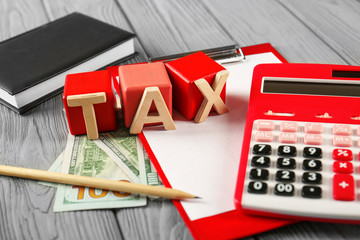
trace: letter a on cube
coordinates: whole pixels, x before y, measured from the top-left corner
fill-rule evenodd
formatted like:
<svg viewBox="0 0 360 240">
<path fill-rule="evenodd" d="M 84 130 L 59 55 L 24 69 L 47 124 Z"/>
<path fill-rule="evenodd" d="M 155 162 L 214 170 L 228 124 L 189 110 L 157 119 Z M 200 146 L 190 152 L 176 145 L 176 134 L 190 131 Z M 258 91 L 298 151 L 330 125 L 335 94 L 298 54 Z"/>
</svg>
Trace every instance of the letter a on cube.
<svg viewBox="0 0 360 240">
<path fill-rule="evenodd" d="M 159 123 L 161 122 L 166 130 L 176 130 L 175 125 L 171 116 L 167 108 L 167 107 L 158 87 L 147 87 L 144 91 L 142 98 L 139 105 L 130 129 L 130 134 L 136 134 L 140 133 L 145 123 L 146 124 Z M 153 102 L 157 110 L 157 114 L 149 114 L 150 108 Z"/>
<path fill-rule="evenodd" d="M 123 110 L 125 125 L 126 127 L 130 127 L 138 110 L 140 105 L 145 105 L 145 103 L 140 104 L 140 103 L 144 97 L 144 90 L 149 87 L 157 87 L 161 98 L 164 102 L 170 115 L 172 114 L 172 86 L 164 64 L 162 63 L 146 63 L 142 64 L 135 64 L 119 66 L 119 80 L 121 95 L 121 101 L 123 105 Z M 151 112 L 158 113 L 161 108 L 156 105 L 158 97 L 156 97 L 157 92 L 151 88 L 145 92 L 145 96 L 149 95 L 146 99 L 155 103 L 150 105 L 150 109 L 142 112 Z M 154 97 L 153 102 L 150 96 Z M 160 124 L 163 121 L 159 121 Z"/>
</svg>

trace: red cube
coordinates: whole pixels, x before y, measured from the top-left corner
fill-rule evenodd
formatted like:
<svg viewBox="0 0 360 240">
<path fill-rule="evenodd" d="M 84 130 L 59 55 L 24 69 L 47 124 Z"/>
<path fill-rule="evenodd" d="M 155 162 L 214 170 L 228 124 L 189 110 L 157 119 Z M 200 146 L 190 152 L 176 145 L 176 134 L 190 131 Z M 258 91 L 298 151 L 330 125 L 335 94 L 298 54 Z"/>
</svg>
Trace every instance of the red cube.
<svg viewBox="0 0 360 240">
<path fill-rule="evenodd" d="M 145 88 L 154 86 L 158 87 L 165 102 L 170 114 L 172 114 L 172 85 L 171 83 L 165 67 L 163 63 L 145 63 L 141 64 L 124 65 L 119 66 L 119 79 L 125 125 L 126 127 L 130 127 L 131 125 L 140 102 Z M 153 105 L 150 111 L 157 111 Z"/>
<path fill-rule="evenodd" d="M 85 134 L 87 133 L 83 114 L 83 110 L 81 106 L 73 107 L 69 107 L 67 99 L 69 96 L 94 93 L 105 92 L 106 98 L 106 102 L 103 103 L 93 104 L 97 126 L 99 132 L 116 130 L 117 126 L 114 104 L 114 96 L 112 90 L 110 70 L 103 70 L 105 71 L 100 71 L 81 73 L 67 75 L 65 82 L 63 97 L 63 100 L 66 112 L 68 123 L 71 134 L 76 135 Z"/>
<path fill-rule="evenodd" d="M 209 83 L 210 87 L 215 78 L 216 73 L 226 69 L 203 53 L 202 52 L 198 52 L 170 62 L 165 64 L 169 74 L 173 87 L 173 107 L 189 120 L 194 119 L 204 97 L 194 82 L 199 79 L 204 78 Z M 220 95 L 220 96 L 225 103 L 226 87 L 224 87 Z"/>
</svg>

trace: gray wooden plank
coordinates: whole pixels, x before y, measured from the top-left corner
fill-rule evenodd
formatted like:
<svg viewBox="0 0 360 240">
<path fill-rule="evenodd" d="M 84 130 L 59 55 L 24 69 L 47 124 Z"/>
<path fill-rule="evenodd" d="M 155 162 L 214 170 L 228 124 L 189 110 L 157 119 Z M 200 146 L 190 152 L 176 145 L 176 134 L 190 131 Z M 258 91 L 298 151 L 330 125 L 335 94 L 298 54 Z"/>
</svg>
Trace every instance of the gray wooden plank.
<svg viewBox="0 0 360 240">
<path fill-rule="evenodd" d="M 360 65 L 360 4 L 358 1 L 350 0 L 338 0 L 329 2 L 324 0 L 314 1 L 307 0 L 301 1 L 288 1 L 280 0 L 281 3 L 294 14 L 307 26 L 329 46 L 333 51 L 338 53 L 344 59 L 347 64 L 356 65 Z"/>
<path fill-rule="evenodd" d="M 57 213 L 53 213 L 52 208 L 55 193 L 54 189 L 40 185 L 35 181 L 26 180 L 1 176 L 0 187 L 0 239 L 7 239 L 100 239 L 104 238 L 111 239 L 122 239 L 114 213 L 110 210 Z M 0 144 L 1 164 L 5 164 L 46 170 L 63 150 L 66 143 L 67 130 L 66 123 L 62 109 L 62 100 L 60 95 L 57 96 L 23 115 L 18 115 L 1 105 L 0 110 Z M 1 1 L 0 5 L 1 41 L 39 26 L 49 21 L 41 1 L 33 1 L 17 0 L 15 1 Z"/>
<path fill-rule="evenodd" d="M 5 177 L 1 177 L 0 193 L 1 224 L 0 233 L 1 239 L 47 239 L 51 238 L 68 239 L 74 237 L 90 239 L 98 239 L 104 236 L 111 239 L 120 239 L 121 237 L 114 214 L 111 210 L 94 212 L 87 211 L 56 214 L 51 211 L 56 190 L 40 185 L 34 181 Z M 46 170 L 65 147 L 67 133 L 61 103 L 61 96 L 57 96 L 22 116 L 16 114 L 1 105 L 0 114 L 1 121 L 0 125 L 1 131 L 0 140 L 1 164 L 12 165 Z M 101 228 L 89 227 L 93 225 Z"/>
<path fill-rule="evenodd" d="M 214 15 L 226 30 L 240 45 L 244 46 L 262 43 L 269 42 L 290 62 L 306 62 L 325 63 L 342 64 L 346 62 L 340 56 L 310 29 L 305 25 L 295 16 L 275 0 L 257 0 L 259 1 L 244 0 L 240 2 L 235 0 L 222 1 L 220 0 L 215 0 L 211 1 L 202 1 Z"/>
<path fill-rule="evenodd" d="M 47 15 L 42 9 L 40 1 L 28 2 L 30 1 L 0 1 L 0 20 L 1 18 L 0 27 L 0 41 L 4 40 L 22 33 L 26 31 L 34 28 L 48 22 Z"/>
<path fill-rule="evenodd" d="M 135 31 L 149 55 L 153 56 L 229 44 L 235 40 L 244 46 L 269 41 L 290 61 L 305 61 L 339 63 L 357 61 L 357 55 L 349 53 L 349 48 L 337 52 L 336 44 L 331 43 L 332 38 L 327 30 L 318 35 L 314 34 L 322 23 L 317 23 L 313 26 L 301 20 L 302 9 L 299 13 L 290 8 L 294 5 L 251 1 L 233 2 L 229 1 L 205 2 L 206 9 L 199 2 L 177 1 L 119 1 L 120 10 L 115 2 L 107 1 L 44 1 L 43 7 L 40 1 L 7 1 L 0 2 L 0 39 L 6 39 L 17 34 L 74 11 L 83 12 L 122 28 Z M 113 239 L 122 237 L 132 239 L 187 239 L 191 237 L 183 222 L 170 201 L 158 201 L 150 202 L 148 208 L 124 209 L 113 212 L 108 210 L 75 212 L 53 214 L 51 208 L 55 190 L 40 186 L 32 181 L 0 177 L 0 239 L 23 239 L 27 238 L 42 239 L 56 238 L 63 239 Z M 67 132 L 62 107 L 61 96 L 57 96 L 21 117 L 0 105 L 0 143 L 1 163 L 43 169 L 47 169 L 52 162 L 65 146 Z M 296 239 L 350 237 L 358 236 L 359 227 L 353 225 L 301 223 L 255 236 L 261 238 L 289 238 Z M 336 13 L 336 9 L 329 6 L 333 2 L 323 2 L 321 6 L 327 9 L 324 14 Z M 346 29 L 355 26 L 344 20 L 343 24 Z M 140 57 L 130 62 L 144 60 Z M 116 221 L 119 221 L 120 233 Z M 342 5 L 341 0 L 335 4 Z M 137 43 L 140 50 L 142 45 Z"/>
<path fill-rule="evenodd" d="M 130 1 L 118 0 L 119 4 L 123 8 L 132 24 L 140 39 L 150 56 L 157 56 L 202 49 L 234 44 L 234 42 L 219 25 L 211 14 L 197 1 L 174 1 L 176 0 L 168 1 L 164 0 L 150 1 Z"/>
<path fill-rule="evenodd" d="M 119 209 L 117 212 L 117 217 L 120 223 L 121 222 L 120 226 L 123 236 L 129 239 L 137 239 L 160 240 L 193 239 L 190 233 L 187 229 L 182 219 L 174 207 L 172 202 L 168 200 L 152 200 L 148 202 L 147 207 L 142 210 L 141 208 L 133 209 L 138 213 L 135 215 L 128 209 Z M 152 215 L 152 221 L 145 221 Z M 160 210 L 160 214 L 158 214 L 159 208 Z"/>
</svg>

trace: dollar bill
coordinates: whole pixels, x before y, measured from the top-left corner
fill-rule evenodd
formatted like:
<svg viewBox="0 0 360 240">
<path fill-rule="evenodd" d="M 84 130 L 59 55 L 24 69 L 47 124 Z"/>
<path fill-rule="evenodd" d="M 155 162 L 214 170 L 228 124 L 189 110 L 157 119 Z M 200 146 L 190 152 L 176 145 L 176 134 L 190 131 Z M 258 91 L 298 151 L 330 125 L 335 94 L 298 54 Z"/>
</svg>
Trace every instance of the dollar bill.
<svg viewBox="0 0 360 240">
<path fill-rule="evenodd" d="M 143 158 L 139 158 L 138 149 L 137 136 L 130 134 L 128 129 L 124 125 L 124 123 L 119 123 L 119 128 L 115 131 L 99 134 L 99 138 L 93 142 L 117 163 L 116 164 L 127 171 L 129 175 L 135 178 L 139 179 L 141 184 L 147 184 L 145 163 Z"/>
<path fill-rule="evenodd" d="M 148 185 L 157 186 L 163 186 L 163 185 L 154 166 L 149 157 L 141 142 L 139 138 L 137 137 L 136 141 L 137 139 L 138 158 L 143 160 L 145 164 L 145 167 L 147 182 Z"/>
<path fill-rule="evenodd" d="M 145 164 L 146 175 L 147 183 L 148 185 L 157 186 L 162 186 L 163 188 L 163 185 L 154 166 L 150 160 L 150 159 L 141 142 L 139 138 L 137 138 L 138 154 L 139 159 L 143 159 Z M 160 198 L 157 196 L 148 196 L 150 200 L 154 200 Z"/>
<path fill-rule="evenodd" d="M 95 144 L 94 140 L 88 140 L 86 136 L 75 136 L 69 135 L 69 137 L 65 151 L 61 172 L 71 174 L 103 178 L 115 180 L 142 183 L 145 178 L 145 168 L 144 163 L 139 163 L 136 156 L 131 156 L 134 158 L 129 161 L 129 155 L 121 160 L 125 164 L 118 164 L 119 161 L 115 162 L 110 156 Z M 114 208 L 141 206 L 146 205 L 146 197 L 134 194 L 118 192 L 114 192 L 106 190 L 59 184 L 57 190 L 54 206 L 54 212 L 89 209 Z M 132 146 L 133 143 L 125 143 L 125 141 L 121 144 Z M 126 168 L 119 167 L 126 164 Z M 126 141 L 132 141 L 130 138 Z"/>
<path fill-rule="evenodd" d="M 99 135 L 99 139 L 94 141 L 101 149 L 114 159 L 117 164 L 123 168 L 127 169 L 132 172 L 136 175 L 138 174 L 138 169 L 145 169 L 145 174 L 140 177 L 141 183 L 156 186 L 162 186 L 162 184 L 157 173 L 157 172 L 152 164 L 148 155 L 144 149 L 142 143 L 136 135 L 131 135 L 128 130 L 123 126 L 119 127 L 117 131 L 105 133 Z"/>
</svg>

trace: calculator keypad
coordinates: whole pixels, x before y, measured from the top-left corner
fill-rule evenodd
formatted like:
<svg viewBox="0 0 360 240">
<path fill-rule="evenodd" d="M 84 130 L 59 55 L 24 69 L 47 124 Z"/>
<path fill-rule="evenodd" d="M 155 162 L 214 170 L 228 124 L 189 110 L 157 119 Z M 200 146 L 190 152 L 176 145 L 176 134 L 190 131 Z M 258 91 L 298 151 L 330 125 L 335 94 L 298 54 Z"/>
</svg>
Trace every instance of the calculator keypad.
<svg viewBox="0 0 360 240">
<path fill-rule="evenodd" d="M 359 168 L 360 158 L 360 126 L 356 125 L 344 124 L 319 123 L 271 120 L 255 120 L 250 145 L 249 157 L 242 201 L 243 206 L 253 209 L 263 209 L 283 213 L 297 211 L 303 215 L 304 210 L 310 216 L 319 217 L 323 214 L 330 214 L 337 207 L 343 209 L 345 215 L 354 214 L 352 208 L 360 208 L 360 172 Z M 348 208 L 343 207 L 344 203 L 356 204 Z M 328 206 L 327 210 L 323 209 L 324 204 Z M 360 214 L 356 214 L 359 220 Z M 265 202 L 270 204 L 264 206 Z"/>
</svg>

